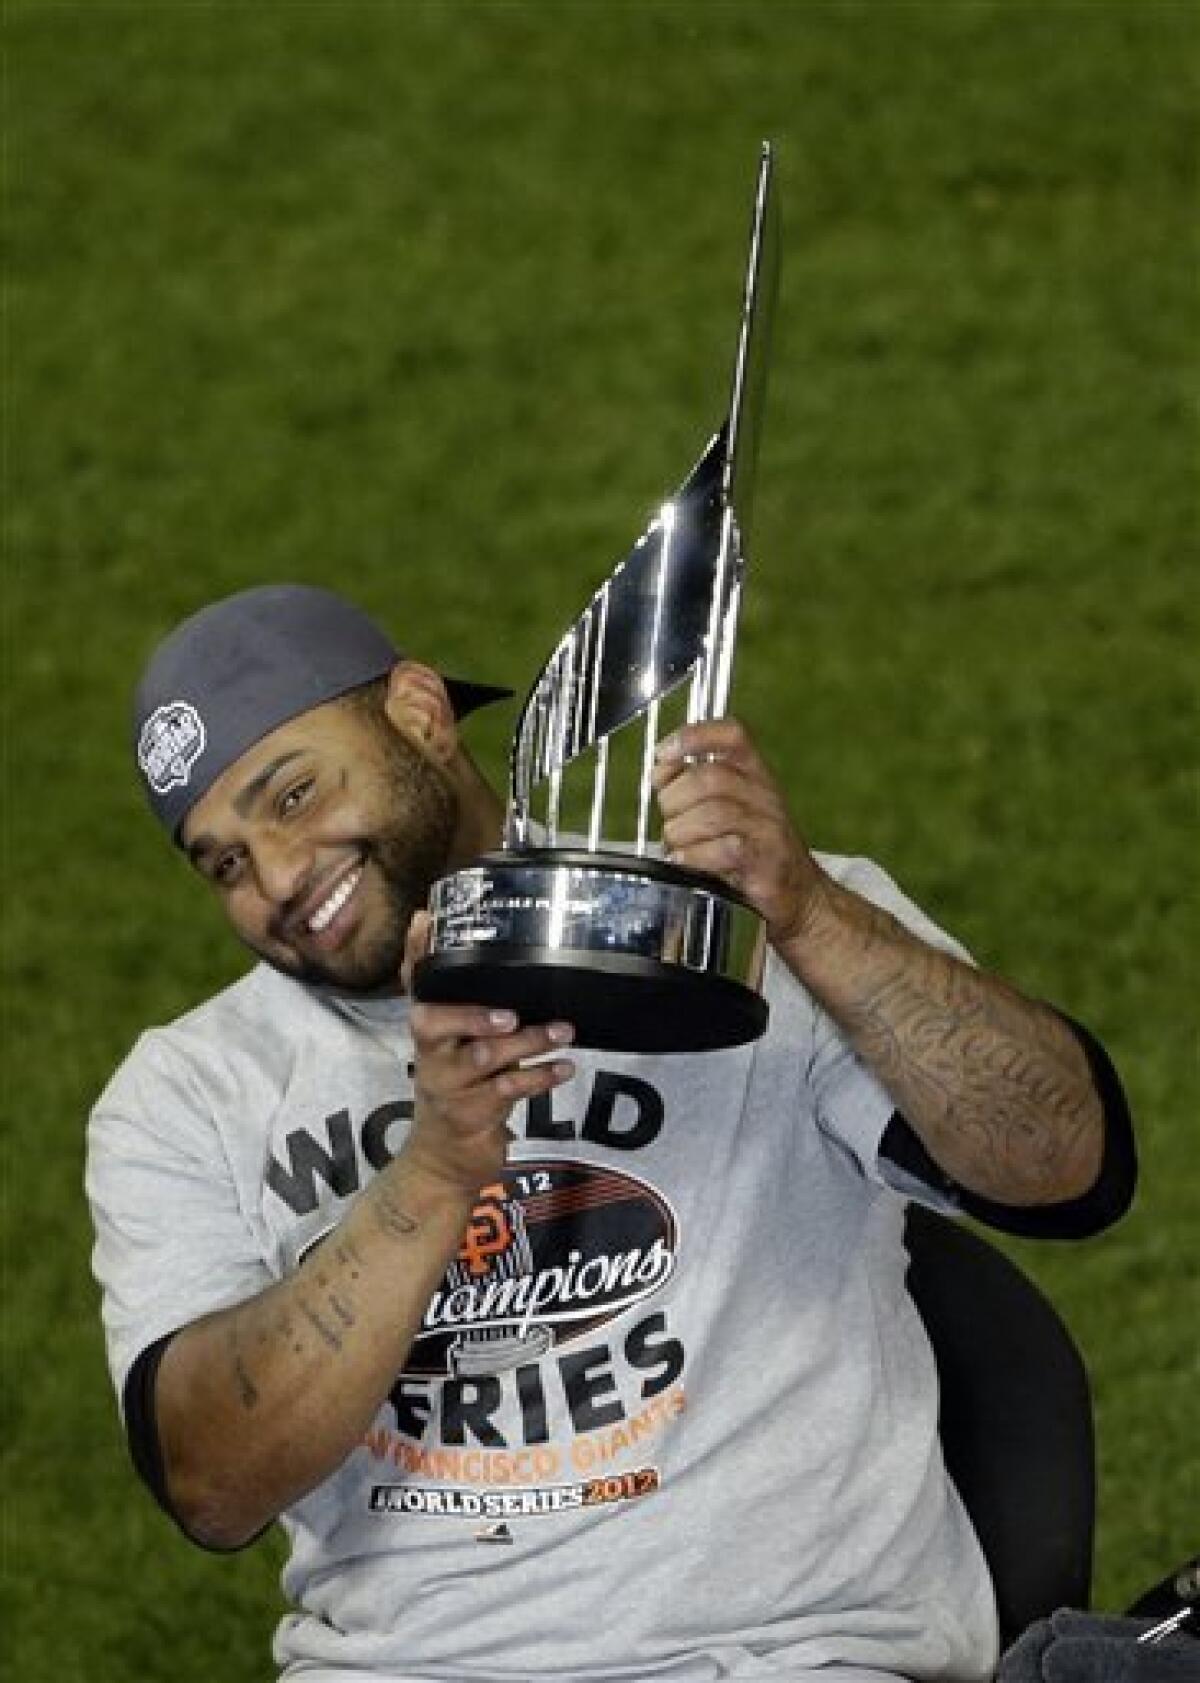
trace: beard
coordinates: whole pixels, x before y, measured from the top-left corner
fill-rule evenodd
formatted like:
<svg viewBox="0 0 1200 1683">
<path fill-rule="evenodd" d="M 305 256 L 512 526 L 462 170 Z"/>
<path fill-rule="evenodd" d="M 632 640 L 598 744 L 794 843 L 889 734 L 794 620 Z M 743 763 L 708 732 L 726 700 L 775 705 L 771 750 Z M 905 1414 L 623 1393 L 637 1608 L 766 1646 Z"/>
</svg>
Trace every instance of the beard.
<svg viewBox="0 0 1200 1683">
<path fill-rule="evenodd" d="M 379 891 L 369 918 L 347 950 L 331 954 L 326 960 L 296 953 L 287 961 L 260 950 L 260 956 L 282 973 L 305 984 L 329 987 L 345 993 L 368 995 L 398 992 L 408 930 L 414 914 L 426 907 L 433 882 L 446 870 L 458 821 L 459 805 L 455 790 L 441 771 L 401 736 L 385 725 L 380 730 L 381 767 L 377 825 L 358 839 L 364 866 L 363 886 Z"/>
</svg>

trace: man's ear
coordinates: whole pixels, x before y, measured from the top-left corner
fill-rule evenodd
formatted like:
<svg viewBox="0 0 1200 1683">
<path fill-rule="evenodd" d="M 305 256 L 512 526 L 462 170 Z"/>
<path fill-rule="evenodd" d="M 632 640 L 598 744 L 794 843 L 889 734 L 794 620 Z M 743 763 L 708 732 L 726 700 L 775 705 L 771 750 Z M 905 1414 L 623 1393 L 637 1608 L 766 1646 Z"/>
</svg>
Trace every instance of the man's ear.
<svg viewBox="0 0 1200 1683">
<path fill-rule="evenodd" d="M 441 676 L 431 668 L 412 660 L 402 660 L 389 673 L 385 710 L 390 723 L 423 753 L 440 765 L 449 766 L 457 751 L 458 733 L 452 705 Z"/>
</svg>

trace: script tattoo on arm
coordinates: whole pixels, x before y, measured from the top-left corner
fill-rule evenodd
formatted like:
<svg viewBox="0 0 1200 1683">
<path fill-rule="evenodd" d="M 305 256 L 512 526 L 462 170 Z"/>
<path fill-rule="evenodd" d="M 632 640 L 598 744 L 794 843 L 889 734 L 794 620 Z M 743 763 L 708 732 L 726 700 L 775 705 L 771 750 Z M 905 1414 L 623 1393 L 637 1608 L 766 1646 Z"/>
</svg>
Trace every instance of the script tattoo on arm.
<svg viewBox="0 0 1200 1683">
<path fill-rule="evenodd" d="M 293 1396 L 313 1383 L 318 1372 L 327 1377 L 331 1360 L 344 1374 L 372 1361 L 367 1351 L 378 1344 L 379 1303 L 387 1301 L 389 1324 L 398 1332 L 406 1311 L 414 1334 L 430 1292 L 461 1239 L 471 1200 L 428 1195 L 381 1173 L 362 1197 L 356 1226 L 344 1223 L 312 1250 L 296 1272 L 232 1315 L 223 1336 L 234 1404 L 241 1413 L 269 1413 L 268 1399 Z M 415 1295 L 404 1312 L 395 1307 L 390 1290 L 380 1298 L 381 1269 L 391 1271 L 396 1262 L 392 1246 L 404 1248 L 403 1277 Z M 405 1340 L 396 1353 L 397 1364 L 402 1357 Z"/>
<path fill-rule="evenodd" d="M 327 1347 L 336 1352 L 340 1352 L 342 1348 L 342 1340 L 338 1334 L 322 1316 L 319 1310 L 312 1307 L 309 1303 L 302 1301 L 299 1307 L 304 1318 Z"/>
<path fill-rule="evenodd" d="M 992 1200 L 1032 1204 L 1055 1202 L 1086 1191 L 1098 1172 L 1102 1124 L 1101 1107 L 1084 1053 L 1067 1025 L 1050 1009 L 1023 996 L 1007 983 L 924 944 L 882 909 L 851 896 L 858 903 L 850 914 L 858 932 L 857 953 L 829 1006 L 859 1054 L 874 1071 L 941 1167 L 964 1186 Z"/>
<path fill-rule="evenodd" d="M 293 1356 L 304 1357 L 312 1341 L 305 1338 L 306 1327 L 325 1351 L 341 1354 L 346 1333 L 355 1327 L 358 1317 L 353 1306 L 352 1285 L 360 1278 L 361 1260 L 352 1240 L 332 1240 L 329 1262 L 314 1260 L 314 1273 L 293 1296 L 290 1306 L 273 1303 L 266 1313 L 254 1306 L 237 1311 L 227 1324 L 226 1343 L 237 1399 L 244 1411 L 251 1412 L 261 1404 L 260 1384 L 252 1374 L 244 1346 L 247 1329 L 260 1361 L 269 1361 L 275 1347 L 287 1347 Z"/>
<path fill-rule="evenodd" d="M 259 1404 L 259 1392 L 249 1373 L 241 1349 L 241 1314 L 235 1314 L 230 1321 L 227 1332 L 227 1341 L 238 1397 L 244 1410 L 251 1411 Z"/>
<path fill-rule="evenodd" d="M 389 1237 L 395 1239 L 412 1239 L 420 1230 L 420 1222 L 404 1208 L 391 1188 L 378 1186 L 373 1207 L 375 1218 L 380 1229 Z"/>
<path fill-rule="evenodd" d="M 324 1352 L 326 1357 L 346 1354 L 347 1339 L 361 1319 L 355 1301 L 365 1267 L 362 1255 L 354 1239 L 344 1234 L 332 1236 L 310 1259 L 310 1266 L 287 1282 L 287 1305 L 275 1304 L 269 1317 L 249 1310 L 233 1316 L 225 1337 L 236 1398 L 247 1413 L 260 1406 L 260 1388 L 248 1364 L 243 1339 L 245 1315 L 256 1317 L 253 1340 L 262 1361 L 269 1361 L 276 1342 L 302 1361 Z M 389 1240 L 409 1243 L 419 1240 L 424 1230 L 422 1222 L 403 1204 L 397 1191 L 380 1178 L 372 1188 L 369 1204 L 373 1225 Z"/>
<path fill-rule="evenodd" d="M 450 1191 L 431 1177 L 413 1173 L 401 1154 L 343 1209 L 340 1220 L 291 1272 L 246 1301 L 196 1320 L 168 1343 L 158 1370 L 158 1417 L 166 1480 L 174 1510 L 189 1534 L 213 1547 L 239 1547 L 338 1468 L 357 1445 L 390 1390 L 420 1329 L 430 1296 L 462 1241 L 473 1194 Z"/>
</svg>

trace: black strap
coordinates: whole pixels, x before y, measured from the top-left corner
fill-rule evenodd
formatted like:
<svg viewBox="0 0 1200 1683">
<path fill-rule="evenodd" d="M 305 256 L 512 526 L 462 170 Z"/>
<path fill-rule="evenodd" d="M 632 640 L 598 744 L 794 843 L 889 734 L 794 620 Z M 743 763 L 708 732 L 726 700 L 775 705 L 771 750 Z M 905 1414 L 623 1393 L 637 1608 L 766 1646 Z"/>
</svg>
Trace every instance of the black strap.
<svg viewBox="0 0 1200 1683">
<path fill-rule="evenodd" d="M 157 1419 L 156 1390 L 159 1367 L 166 1350 L 175 1336 L 174 1331 L 158 1339 L 139 1354 L 127 1374 L 123 1394 L 126 1437 L 134 1468 L 148 1488 L 159 1506 L 191 1542 L 212 1553 L 232 1553 L 258 1539 L 270 1526 L 265 1527 L 253 1538 L 233 1549 L 206 1543 L 190 1531 L 173 1505 L 167 1484 Z"/>
<path fill-rule="evenodd" d="M 162 1509 L 178 1522 L 170 1504 L 156 1418 L 155 1395 L 158 1370 L 163 1354 L 174 1336 L 173 1332 L 157 1340 L 140 1353 L 129 1370 L 123 1391 L 125 1427 L 129 1450 L 135 1469 Z"/>
</svg>

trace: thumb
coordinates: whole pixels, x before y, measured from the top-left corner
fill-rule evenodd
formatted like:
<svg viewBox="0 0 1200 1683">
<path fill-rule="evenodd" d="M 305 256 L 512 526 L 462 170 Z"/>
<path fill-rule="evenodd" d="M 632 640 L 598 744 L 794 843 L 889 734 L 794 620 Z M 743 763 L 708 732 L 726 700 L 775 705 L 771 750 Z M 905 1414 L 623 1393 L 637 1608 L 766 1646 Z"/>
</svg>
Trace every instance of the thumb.
<svg viewBox="0 0 1200 1683">
<path fill-rule="evenodd" d="M 415 913 L 410 922 L 406 937 L 405 950 L 401 971 L 401 982 L 404 992 L 411 994 L 413 972 L 418 961 L 427 955 L 433 923 L 432 914 L 423 910 Z"/>
</svg>

